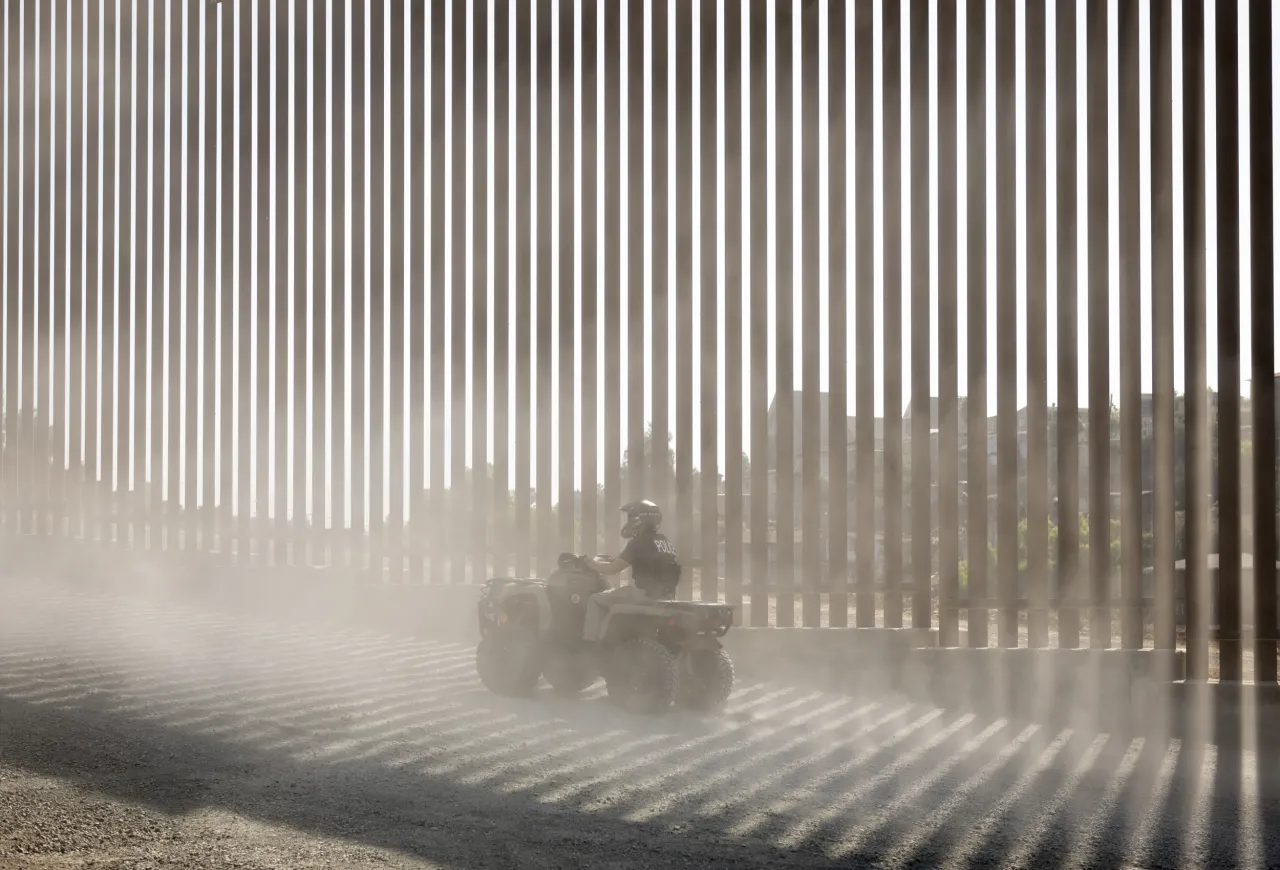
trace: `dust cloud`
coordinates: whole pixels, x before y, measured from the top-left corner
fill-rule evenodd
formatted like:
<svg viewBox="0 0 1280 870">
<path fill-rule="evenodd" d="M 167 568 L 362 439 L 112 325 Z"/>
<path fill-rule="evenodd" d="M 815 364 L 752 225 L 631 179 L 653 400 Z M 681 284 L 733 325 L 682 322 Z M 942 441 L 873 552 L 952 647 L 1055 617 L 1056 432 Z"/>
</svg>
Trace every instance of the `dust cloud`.
<svg viewBox="0 0 1280 870">
<path fill-rule="evenodd" d="M 38 866 L 54 853 L 124 867 L 144 858 L 159 866 L 239 866 L 561 866 L 572 861 L 637 867 L 680 862 L 695 866 L 959 866 L 975 860 L 1025 866 L 1210 863 L 1214 866 L 1262 866 L 1278 859 L 1275 777 L 1257 776 L 1256 754 L 1186 741 L 1060 725 L 927 702 L 857 680 L 875 664 L 870 651 L 839 674 L 739 645 L 742 678 L 723 716 L 630 717 L 610 704 L 599 684 L 579 699 L 504 699 L 485 692 L 474 673 L 473 640 L 430 627 L 471 619 L 465 602 L 421 621 L 414 631 L 378 629 L 369 621 L 376 608 L 326 594 L 339 584 L 290 585 L 292 598 L 268 592 L 261 573 L 220 597 L 142 557 L 113 573 L 67 552 L 54 559 L 46 542 L 23 553 L 9 546 L 0 627 L 0 866 Z"/>
</svg>

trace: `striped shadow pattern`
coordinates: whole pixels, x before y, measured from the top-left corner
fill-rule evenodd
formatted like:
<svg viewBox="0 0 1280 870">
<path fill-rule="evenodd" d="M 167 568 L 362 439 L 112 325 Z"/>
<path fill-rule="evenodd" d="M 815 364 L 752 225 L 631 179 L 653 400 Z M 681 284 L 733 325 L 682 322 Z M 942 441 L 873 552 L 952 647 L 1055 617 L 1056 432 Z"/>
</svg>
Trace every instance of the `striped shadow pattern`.
<svg viewBox="0 0 1280 870">
<path fill-rule="evenodd" d="M 632 718 L 613 708 L 598 687 L 579 700 L 496 698 L 477 683 L 471 647 L 221 614 L 190 605 L 68 590 L 44 581 L 9 584 L 0 623 L 0 771 L 78 784 L 110 798 L 180 815 L 210 808 L 448 866 L 593 864 L 763 867 L 880 866 L 1273 866 L 1280 857 L 1280 791 L 1253 754 L 1018 723 L 907 703 L 901 699 L 836 695 L 761 683 L 740 685 L 723 717 Z M 0 820 L 0 860 L 5 858 L 6 822 Z"/>
</svg>

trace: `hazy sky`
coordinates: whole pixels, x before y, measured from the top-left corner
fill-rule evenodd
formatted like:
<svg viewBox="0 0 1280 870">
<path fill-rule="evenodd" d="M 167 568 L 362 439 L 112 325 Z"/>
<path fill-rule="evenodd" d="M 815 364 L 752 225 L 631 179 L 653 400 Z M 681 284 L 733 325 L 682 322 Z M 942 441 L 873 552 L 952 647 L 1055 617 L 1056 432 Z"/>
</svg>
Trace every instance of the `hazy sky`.
<svg viewBox="0 0 1280 870">
<path fill-rule="evenodd" d="M 866 192 L 854 190 L 852 127 L 849 134 L 849 172 L 847 173 L 849 216 L 847 226 L 849 234 L 847 239 L 830 239 L 826 226 L 826 208 L 827 208 L 827 138 L 828 97 L 827 97 L 827 47 L 825 37 L 821 48 L 821 185 L 823 224 L 817 230 L 821 232 L 822 264 L 819 280 L 821 281 L 824 295 L 827 281 L 827 263 L 831 244 L 845 244 L 848 247 L 848 274 L 850 295 L 853 294 L 852 279 L 855 274 L 855 250 L 853 245 L 854 209 L 875 206 L 876 244 L 879 251 L 883 248 L 881 154 L 877 145 L 874 191 Z M 1077 108 L 1079 169 L 1078 169 L 1078 227 L 1079 322 L 1081 371 L 1080 373 L 1080 399 L 1084 405 L 1087 389 L 1087 245 L 1085 244 L 1088 235 L 1087 184 L 1086 160 L 1087 114 L 1084 105 L 1086 58 L 1085 17 L 1083 12 L 1077 18 L 1077 69 L 1079 78 L 1077 89 L 1079 101 Z M 1050 167 L 1048 182 L 1048 223 L 1047 224 L 1048 246 L 1048 277 L 1049 298 L 1046 309 L 1050 312 L 1048 325 L 1048 378 L 1049 378 L 1049 402 L 1056 401 L 1056 331 L 1053 313 L 1056 310 L 1056 257 L 1053 241 L 1056 238 L 1056 201 L 1064 192 L 1056 189 L 1056 175 L 1052 168 L 1056 164 L 1056 53 L 1053 32 L 1055 31 L 1054 4 L 1048 3 L 1047 30 L 1049 39 L 1047 50 L 1047 118 L 1049 119 L 1046 140 L 1049 148 L 1047 164 Z M 1250 299 L 1249 299 L 1250 228 L 1249 227 L 1248 5 L 1243 0 L 1239 0 L 1240 7 L 1239 74 L 1242 99 L 1240 100 L 1242 297 L 1241 353 L 1243 388 L 1247 391 L 1247 378 L 1249 377 L 1249 353 L 1250 353 L 1250 340 L 1249 341 Z M 1151 389 L 1151 328 L 1150 281 L 1151 269 L 1150 269 L 1150 167 L 1149 167 L 1149 151 L 1150 151 L 1150 38 L 1149 37 L 1149 22 L 1145 13 L 1141 17 L 1140 51 L 1141 51 L 1142 97 L 1141 98 L 1142 167 L 1143 390 Z M 1111 144 L 1110 181 L 1113 201 L 1111 202 L 1111 360 L 1110 361 L 1112 392 L 1119 398 L 1118 334 L 1118 205 L 1115 199 L 1117 188 L 1116 145 L 1117 146 L 1116 15 L 1115 4 L 1112 3 L 1108 33 L 1110 38 L 1109 126 Z M 1018 145 L 1019 202 L 1018 203 L 1017 227 L 1018 227 L 1019 306 L 1016 314 L 1019 334 L 1018 404 L 1025 402 L 1025 203 L 1022 196 L 1022 186 L 1025 183 L 1025 119 L 1021 116 L 1025 98 L 1025 35 L 1022 33 L 1022 22 L 1020 20 L 1017 47 L 1018 98 L 1019 98 Z M 796 272 L 794 282 L 797 292 L 795 293 L 795 311 L 796 339 L 795 342 L 795 381 L 797 389 L 804 387 L 801 353 L 816 351 L 822 356 L 820 387 L 825 390 L 827 386 L 828 353 L 827 353 L 827 311 L 824 297 L 821 314 L 822 321 L 821 340 L 816 344 L 813 341 L 806 342 L 801 332 L 801 302 L 799 288 L 811 278 L 802 274 L 803 264 L 800 257 L 801 233 L 812 231 L 798 225 L 801 216 L 799 172 L 793 178 L 794 214 L 797 219 L 794 264 Z M 448 112 L 451 119 L 456 111 L 460 111 L 467 124 L 467 150 L 464 155 L 453 155 L 451 137 L 445 137 L 444 147 L 446 150 L 446 184 L 465 183 L 469 197 L 476 167 L 472 165 L 472 112 L 482 110 L 490 113 L 488 127 L 491 133 L 495 129 L 492 96 L 492 85 L 488 89 L 490 102 L 484 106 L 475 106 L 470 95 L 465 106 L 453 107 L 451 94 L 453 40 L 446 39 L 446 79 L 445 92 L 450 102 Z M 936 58 L 937 25 L 936 24 L 936 10 L 930 10 L 930 116 L 931 116 L 931 130 L 929 132 L 933 153 L 929 183 L 931 204 L 932 283 L 933 286 L 933 302 L 931 307 L 931 345 L 937 348 L 937 305 L 936 305 L 936 292 L 937 292 L 937 160 L 936 152 L 937 90 Z M 1183 388 L 1182 233 L 1181 207 L 1183 206 L 1182 172 L 1182 153 L 1181 152 L 1181 140 L 1176 134 L 1174 142 L 1175 179 L 1174 178 L 1175 204 L 1174 213 L 1175 250 L 1175 384 L 1178 389 Z M 1210 220 L 1208 221 L 1208 258 L 1207 258 L 1207 272 L 1208 272 L 1209 313 L 1208 313 L 1209 362 L 1208 362 L 1208 374 L 1210 384 L 1216 384 L 1216 323 L 1215 287 L 1216 287 L 1216 229 L 1213 217 L 1216 214 L 1215 141 L 1212 132 L 1206 138 L 1209 171 L 1207 204 Z M 988 205 L 988 335 L 994 337 L 997 316 L 1004 316 L 996 305 L 995 234 L 1008 225 L 1007 220 L 1000 220 L 995 213 L 995 201 L 994 201 L 995 153 L 994 153 L 995 111 L 988 111 L 988 190 L 986 191 Z M 723 76 L 718 86 L 722 97 L 715 129 L 703 129 L 696 121 L 702 117 L 700 94 L 700 63 L 693 63 L 693 117 L 694 119 L 693 167 L 693 207 L 695 241 L 701 237 L 699 222 L 702 204 L 700 202 L 700 174 L 708 168 L 699 165 L 700 140 L 704 134 L 717 136 L 722 150 L 724 115 L 723 115 Z M 966 282 L 966 244 L 964 242 L 966 232 L 966 195 L 971 195 L 962 183 L 958 187 L 958 232 L 960 233 L 958 272 L 960 326 L 958 357 L 959 357 L 959 384 L 967 383 L 966 358 L 967 358 L 965 300 L 969 291 Z M 743 213 L 741 215 L 725 215 L 723 201 L 719 203 L 720 245 L 715 254 L 722 265 L 725 253 L 723 247 L 723 223 L 728 219 L 742 219 L 743 276 L 749 276 L 746 257 L 751 245 L 760 243 L 750 237 L 749 225 L 750 189 L 745 172 L 750 164 L 750 149 L 755 145 L 744 128 L 742 166 L 745 171 L 741 181 L 743 189 Z M 882 4 L 877 0 L 875 5 L 875 114 L 877 124 L 877 140 L 884 111 L 901 111 L 902 138 L 904 150 L 919 131 L 912 131 L 908 105 L 886 107 L 881 98 Z M 1216 123 L 1216 107 L 1215 107 L 1215 45 L 1213 36 L 1214 0 L 1207 0 L 1206 21 L 1206 103 L 1208 112 L 1208 129 L 1212 131 Z M 1182 129 L 1181 58 L 1181 17 L 1179 4 L 1173 4 L 1173 42 L 1174 42 L 1173 79 L 1174 79 L 1174 131 Z M 629 257 L 643 256 L 650 259 L 652 239 L 645 233 L 643 250 L 622 250 L 622 285 L 616 288 L 605 288 L 603 279 L 604 256 L 597 256 L 597 264 L 601 271 L 596 282 L 601 303 L 597 307 L 603 319 L 603 296 L 606 291 L 626 293 Z M 994 105 L 994 4 L 992 0 L 977 0 L 977 2 L 987 2 L 987 57 L 988 106 Z M 535 125 L 538 112 L 552 111 L 553 148 L 560 148 L 562 144 L 571 145 L 581 154 L 581 135 L 577 135 L 572 143 L 560 143 L 558 125 L 558 90 L 552 88 L 553 97 L 550 105 L 537 104 L 538 86 L 533 87 Z M 670 254 L 668 283 L 673 303 L 677 290 L 683 292 L 685 286 L 677 282 L 675 273 L 675 198 L 672 194 L 666 203 L 672 211 L 666 224 L 669 233 L 668 253 Z M 876 340 L 876 399 L 875 399 L 875 413 L 882 413 L 883 395 L 882 395 L 881 339 L 883 307 L 878 291 L 875 305 Z M 675 102 L 673 98 L 668 101 L 668 111 L 670 112 L 667 128 L 669 136 L 667 143 L 654 142 L 650 136 L 646 136 L 647 148 L 669 148 L 668 177 L 673 185 L 677 174 L 675 173 Z M 902 193 L 902 244 L 904 253 L 910 248 L 910 186 L 915 181 L 908 172 L 903 172 L 902 180 L 904 186 Z M 857 413 L 856 397 L 854 396 L 854 305 L 852 299 L 849 301 L 849 360 L 848 360 L 849 372 L 849 413 Z M 774 51 L 777 43 L 772 15 L 769 26 L 769 116 L 773 120 L 777 97 L 774 84 Z M 762 143 L 769 149 L 771 200 L 774 180 L 774 168 L 775 168 L 775 156 L 776 156 L 776 136 L 793 132 L 795 136 L 795 155 L 801 154 L 799 124 L 793 131 L 779 131 L 776 127 L 768 143 Z M 236 107 L 236 136 L 239 138 L 241 125 L 247 123 L 252 126 L 252 136 L 258 137 L 256 104 L 258 89 L 254 87 L 254 107 Z M 273 215 L 273 219 L 284 217 L 297 222 L 301 218 L 306 225 L 290 232 L 316 232 L 310 220 L 310 208 L 307 215 L 296 215 L 292 192 L 283 206 L 284 210 Z M 622 197 L 622 236 L 624 240 L 639 237 L 631 232 L 627 224 L 629 197 L 640 192 L 629 187 L 625 173 L 620 180 Z M 411 245 L 406 246 L 406 255 L 412 244 L 426 244 L 426 238 L 432 232 L 453 232 L 453 215 L 446 215 L 446 225 L 442 228 L 410 227 Z M 996 348 L 993 340 L 988 350 L 988 371 L 990 376 L 988 403 L 993 412 L 999 374 L 996 366 Z M 695 242 L 692 278 L 695 318 L 700 316 L 700 290 L 698 289 L 703 253 Z M 794 27 L 792 53 L 798 74 L 793 77 L 795 90 L 793 100 L 798 120 L 801 78 L 798 73 L 800 56 L 800 27 Z M 902 360 L 909 361 L 911 348 L 909 295 L 905 291 L 903 315 Z M 627 18 L 622 19 L 623 56 L 620 65 L 622 73 L 621 94 L 628 94 L 628 68 L 627 48 L 629 46 Z M 574 227 L 560 226 L 556 215 L 551 251 L 559 252 L 559 232 L 573 231 L 580 234 L 581 207 L 574 209 Z M 170 41 L 168 52 L 171 63 L 200 63 L 203 68 L 203 61 L 184 51 L 186 40 L 182 46 L 174 46 Z M 749 342 L 745 341 L 742 365 L 744 372 L 744 410 L 751 399 L 748 373 L 753 359 Z M 962 35 L 957 51 L 958 87 L 962 94 L 965 90 L 966 45 Z M 602 178 L 597 190 L 598 199 L 596 214 L 600 222 L 596 235 L 603 245 L 614 241 L 603 236 L 603 196 L 606 179 Z M 853 14 L 847 15 L 847 70 L 851 76 L 854 64 Z M 236 171 L 240 171 L 241 168 L 252 171 L 255 192 L 259 183 L 272 183 L 272 177 L 263 177 L 261 171 L 270 169 L 271 173 L 278 169 L 273 161 L 270 167 L 236 167 Z M 135 95 L 135 107 L 149 99 L 166 99 L 163 89 L 156 91 L 155 88 L 162 80 L 153 77 L 151 94 L 141 93 Z M 902 93 L 909 96 L 911 71 L 907 51 L 902 52 Z M 744 73 L 742 96 L 744 103 L 742 112 L 744 125 L 749 124 L 750 77 Z M 670 306 L 672 339 L 670 370 L 674 377 L 681 364 L 675 359 L 674 318 L 675 317 L 675 305 Z M 274 56 L 274 40 L 273 41 L 273 56 L 267 69 L 254 60 L 254 74 L 274 73 L 282 59 Z M 771 269 L 777 269 L 775 256 L 776 228 L 770 219 L 769 260 Z M 622 111 L 622 166 L 626 166 L 628 112 Z M 967 159 L 964 135 L 957 137 L 960 177 L 963 180 L 963 167 Z M 246 364 L 256 367 L 260 362 L 252 351 L 238 355 L 234 367 Z M 152 144 L 167 148 L 169 129 L 152 131 Z M 902 286 L 904 291 L 911 286 L 911 264 L 906 256 L 903 257 Z M 748 15 L 743 12 L 743 64 L 750 62 L 747 36 Z M 553 191 L 559 191 L 559 160 L 553 159 L 551 179 L 546 179 Z M 695 384 L 699 381 L 700 339 L 695 329 L 694 369 Z M 829 3 L 837 0 L 820 0 L 821 30 L 826 35 Z M 719 165 L 715 169 L 719 172 L 718 195 L 722 197 L 726 185 L 739 183 L 738 179 L 726 179 Z M 675 51 L 669 52 L 668 87 L 675 88 Z M 670 32 L 667 39 L 672 42 L 675 25 L 674 2 L 672 0 L 664 0 L 670 6 L 669 14 L 667 16 Z M 739 364 L 739 361 L 727 361 L 723 357 L 723 330 L 720 341 L 719 377 L 722 385 L 725 364 Z M 209 377 L 201 379 L 202 389 L 221 389 L 215 373 L 210 373 Z M 310 174 L 321 170 L 326 178 L 330 172 L 329 165 L 318 166 L 312 155 L 307 160 Z M 561 266 L 558 255 L 551 265 L 553 287 L 558 287 Z M 902 3 L 902 34 L 909 33 L 909 3 Z M 407 50 L 409 34 L 407 32 L 392 33 L 390 16 L 387 16 L 387 38 L 404 38 Z M 697 49 L 700 43 L 700 16 L 694 14 L 693 46 Z M 853 117 L 854 91 L 851 80 L 847 88 L 847 115 Z M 492 286 L 493 270 L 488 270 L 490 300 L 496 291 L 514 293 L 515 287 L 495 288 Z M 463 230 L 467 235 L 467 258 L 472 256 L 470 211 Z M 301 280 L 307 277 L 305 272 L 298 272 L 298 266 L 309 271 L 311 263 L 293 264 L 293 280 Z M 770 398 L 773 392 L 774 379 L 773 362 L 776 360 L 773 342 L 770 343 Z M 142 165 L 149 155 L 142 151 L 135 154 L 135 174 L 147 168 Z M 452 262 L 451 261 L 451 245 L 444 245 L 446 277 L 452 274 Z M 295 134 L 291 113 L 300 109 L 311 109 L 294 105 L 292 87 L 290 88 L 290 138 Z M 487 186 L 490 199 L 490 249 L 492 251 L 493 181 Z M 318 243 L 331 247 L 332 236 L 313 237 L 308 244 L 309 249 Z M 510 69 L 512 98 L 509 105 L 513 114 L 510 126 L 514 129 L 514 65 Z M 670 423 L 675 426 L 675 390 L 673 381 L 669 398 L 671 399 Z M 603 136 L 595 143 L 599 149 L 596 166 L 603 171 Z M 236 213 L 237 232 L 240 219 L 253 220 L 255 233 L 257 232 L 257 218 L 251 214 Z M 597 89 L 597 117 L 603 117 L 603 88 Z M 962 128 L 967 121 L 964 101 L 958 107 L 958 122 Z M 11 96 L 21 93 L 16 82 L 6 81 L 6 93 Z M 508 274 L 514 283 L 515 270 L 514 270 L 514 238 L 507 239 L 511 243 L 510 262 L 513 266 Z M 413 179 L 413 183 L 423 184 L 430 203 L 431 191 L 430 191 L 430 178 Z M 652 72 L 652 57 L 648 48 L 645 57 L 645 75 L 649 77 Z M 910 392 L 909 372 L 904 369 L 904 406 Z M 254 322 L 255 312 L 246 312 L 240 322 L 247 328 Z M 721 444 L 721 456 L 723 458 L 725 417 L 721 408 L 720 444 Z M 163 366 L 163 370 L 177 372 L 169 360 L 154 361 L 153 366 Z M 747 303 L 747 285 L 744 281 L 744 315 L 756 316 Z M 508 150 L 512 160 L 508 175 L 515 180 L 515 148 Z M 604 52 L 598 52 L 598 79 L 603 79 Z M 719 23 L 721 45 L 726 35 L 723 33 L 723 8 L 726 0 L 720 0 L 721 15 Z M 963 26 L 966 0 L 960 0 L 957 20 Z M 574 97 L 581 104 L 581 62 Z M 491 41 L 493 22 L 493 4 L 502 0 L 489 0 L 490 15 L 488 17 Z M 744 443 L 749 452 L 751 444 L 745 417 L 743 423 Z M 230 0 L 222 5 L 224 12 L 230 11 L 232 4 L 247 4 L 248 0 Z M 694 422 L 695 465 L 699 443 L 698 421 Z M 652 118 L 653 105 L 645 104 L 645 119 L 647 129 Z M 723 287 L 716 316 L 723 326 Z M 936 351 L 932 355 L 934 390 L 937 382 L 937 363 Z M 581 262 L 579 245 L 579 259 L 575 267 L 578 284 L 581 293 Z M 879 287 L 883 259 L 876 258 L 876 280 Z M 151 4 L 160 0 L 106 0 L 107 3 L 150 2 Z M 554 51 L 559 52 L 559 28 L 553 28 Z M 180 338 L 172 344 L 172 353 L 179 353 L 185 338 Z M 768 315 L 772 324 L 775 313 L 771 290 Z M 555 5 L 572 1 L 579 10 L 586 0 L 559 0 Z M 178 176 L 170 168 L 169 183 L 185 178 L 185 174 Z M 512 32 L 509 34 L 513 42 L 515 37 L 515 15 L 509 16 Z M 646 336 L 652 336 L 653 325 L 646 314 Z M 651 416 L 652 396 L 646 396 L 646 416 Z M 626 431 L 627 400 L 623 401 L 623 431 Z M 553 433 L 553 444 L 558 443 L 559 414 L 556 415 L 556 431 Z M 651 16 L 645 15 L 645 29 L 647 38 L 651 27 Z M 468 20 L 469 39 L 465 50 L 471 51 L 470 33 L 475 22 Z M 256 257 L 256 251 L 239 251 L 236 256 Z M 446 358 L 445 382 L 450 383 L 450 362 Z M 452 34 L 452 4 L 447 4 L 450 20 L 446 24 Z M 580 378 L 581 366 L 584 365 L 580 345 L 578 354 L 578 373 Z M 333 27 L 327 28 L 331 57 L 333 49 L 331 44 L 333 38 Z M 533 275 L 537 275 L 537 249 L 533 251 Z M 233 414 L 242 413 L 238 402 L 230 402 Z M 598 38 L 603 42 L 603 14 L 597 17 L 601 30 Z M 643 349 L 646 362 L 651 359 L 651 348 L 647 344 Z M 798 25 L 800 12 L 798 0 L 788 0 L 795 3 L 795 17 Z M 646 219 L 651 215 L 652 202 L 646 197 Z M 490 387 L 492 388 L 492 341 L 490 341 Z M 427 62 L 427 87 L 430 88 L 431 60 Z M 16 71 L 20 75 L 20 68 L 11 63 L 8 68 L 12 77 Z M 212 327 L 204 332 L 212 341 L 217 333 Z M 427 247 L 427 265 L 429 275 L 433 264 L 430 262 L 430 247 Z M 446 317 L 451 317 L 451 299 L 446 300 Z M 553 214 L 558 211 L 558 196 L 553 196 Z M 257 28 L 256 3 L 253 12 L 253 25 L 255 33 Z M 406 86 L 406 100 L 411 98 L 412 82 Z M 331 295 L 335 281 L 326 281 L 326 287 Z M 170 86 L 178 83 L 177 70 L 174 70 Z M 558 397 L 558 386 L 552 388 L 552 400 L 555 401 Z M 537 186 L 545 180 L 533 178 L 535 198 Z M 624 337 L 623 354 L 632 353 Z M 201 196 L 209 194 L 204 190 L 203 172 L 201 173 Z M 468 464 L 472 464 L 472 457 L 470 456 L 470 436 L 468 435 Z M 623 306 L 623 324 L 626 333 L 626 306 Z M 389 233 L 387 249 L 382 257 L 390 257 Z M 149 264 L 135 263 L 135 268 L 149 268 Z M 140 343 L 145 337 L 141 332 L 134 333 Z M 598 362 L 603 380 L 603 355 Z M 45 14 L 43 4 L 37 7 L 38 15 Z M 191 280 L 198 284 L 201 274 L 191 276 Z M 492 77 L 492 52 L 489 54 L 489 69 Z M 239 64 L 235 86 L 239 94 Z M 369 261 L 378 258 L 377 252 L 370 252 Z M 314 95 L 314 88 L 308 87 L 309 101 Z M 481 171 L 492 172 L 492 166 L 480 167 Z M 314 40 L 314 30 L 308 32 L 307 39 Z M 350 100 L 350 78 L 348 77 L 347 98 Z M 148 258 L 157 255 L 154 249 L 148 251 Z M 470 350 L 468 351 L 468 376 L 470 375 Z M 132 414 L 123 422 L 131 426 Z M 449 191 L 446 191 L 446 202 L 452 202 Z M 143 457 L 135 457 L 135 464 L 141 464 Z M 184 149 L 187 154 L 197 153 L 195 149 Z M 396 107 L 388 106 L 388 118 Z M 897 251 L 886 251 L 884 255 L 893 256 Z M 169 113 L 168 124 L 174 121 L 172 112 Z M 312 183 L 312 176 L 307 177 L 308 189 Z M 217 354 L 217 343 L 209 351 Z M 345 29 L 349 40 L 351 31 L 349 26 Z M 345 261 L 349 270 L 351 258 L 347 257 Z M 510 358 L 515 361 L 514 344 Z M 168 33 L 158 35 L 168 41 Z M 389 54 L 387 80 L 390 81 Z M 553 364 L 553 371 L 558 373 L 558 364 Z M 487 399 L 492 409 L 492 393 Z M 152 232 L 158 232 L 161 227 L 153 226 Z M 646 154 L 646 169 L 649 165 L 649 154 Z M 470 263 L 468 263 L 468 281 L 471 275 Z M 136 364 L 147 364 L 145 357 Z M 492 145 L 490 150 L 489 162 L 492 164 Z M 514 196 L 514 184 L 508 193 Z M 553 347 L 559 342 L 553 335 Z M 576 112 L 576 117 L 581 118 L 581 109 Z M 349 141 L 347 155 L 352 155 Z M 292 250 L 285 252 L 292 260 Z M 273 249 L 272 258 L 280 254 Z M 212 39 L 206 40 L 206 45 L 212 45 Z M 331 151 L 326 155 L 328 160 L 332 159 Z M 274 288 L 276 291 L 285 291 L 287 288 Z M 651 45 L 651 39 L 646 39 L 646 46 Z M 718 272 L 723 277 L 723 264 Z M 773 211 L 773 204 L 769 203 L 770 214 Z M 297 398 L 307 402 L 307 396 Z M 598 407 L 604 408 L 602 398 Z M 351 170 L 348 165 L 348 184 Z M 149 40 L 151 35 L 144 35 L 144 39 Z M 164 328 L 163 324 L 155 324 L 159 328 Z M 333 14 L 333 5 L 331 3 L 330 14 Z M 536 155 L 537 142 L 533 143 Z M 256 265 L 251 273 L 256 275 Z M 488 310 L 494 310 L 491 302 Z M 210 363 L 216 363 L 216 359 L 209 360 Z M 553 468 L 553 479 L 557 472 Z M 406 135 L 408 135 L 408 125 L 406 125 Z M 447 421 L 445 431 L 449 431 Z M 967 2 L 975 2 L 975 0 L 967 0 Z"/>
</svg>

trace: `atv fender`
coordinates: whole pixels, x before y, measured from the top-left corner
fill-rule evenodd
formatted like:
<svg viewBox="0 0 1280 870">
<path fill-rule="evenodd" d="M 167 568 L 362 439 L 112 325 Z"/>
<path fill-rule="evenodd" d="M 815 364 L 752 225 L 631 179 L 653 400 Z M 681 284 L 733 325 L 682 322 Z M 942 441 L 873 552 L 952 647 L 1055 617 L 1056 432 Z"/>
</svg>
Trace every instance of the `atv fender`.
<svg viewBox="0 0 1280 870">
<path fill-rule="evenodd" d="M 690 652 L 721 649 L 723 645 L 717 637 L 709 635 L 692 635 L 683 645 L 683 650 Z"/>
<path fill-rule="evenodd" d="M 664 612 L 659 605 L 642 602 L 619 602 L 611 605 L 601 622 L 598 636 L 600 640 L 608 638 L 615 623 L 624 624 L 632 617 L 648 618 L 652 619 L 662 617 Z"/>
<path fill-rule="evenodd" d="M 663 620 L 687 615 L 687 611 L 680 608 L 672 608 L 672 602 L 642 599 L 617 602 L 611 605 L 602 622 L 599 635 L 601 639 L 609 637 L 611 627 L 615 621 L 624 622 L 634 618 Z"/>
<path fill-rule="evenodd" d="M 544 589 L 521 584 L 508 589 L 499 590 L 494 597 L 494 604 L 500 624 L 503 620 L 503 615 L 508 613 L 510 605 L 518 602 L 522 604 L 531 601 L 537 613 L 537 625 L 533 628 L 540 632 L 551 624 L 552 618 L 550 603 Z"/>
</svg>

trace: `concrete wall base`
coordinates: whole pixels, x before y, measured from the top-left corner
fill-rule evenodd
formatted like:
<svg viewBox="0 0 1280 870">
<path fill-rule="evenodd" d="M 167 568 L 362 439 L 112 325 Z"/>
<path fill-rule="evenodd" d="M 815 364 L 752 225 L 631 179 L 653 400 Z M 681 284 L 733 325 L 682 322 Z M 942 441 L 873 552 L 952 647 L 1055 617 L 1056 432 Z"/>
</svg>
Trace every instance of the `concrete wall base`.
<svg viewBox="0 0 1280 870">
<path fill-rule="evenodd" d="M 734 661 L 737 672 L 745 678 L 789 681 L 840 691 L 886 690 L 896 688 L 902 678 L 902 671 L 911 651 L 921 645 L 935 642 L 934 633 L 926 630 L 874 628 L 733 628 L 722 641 Z"/>
</svg>

